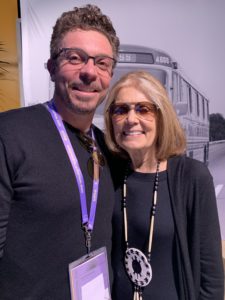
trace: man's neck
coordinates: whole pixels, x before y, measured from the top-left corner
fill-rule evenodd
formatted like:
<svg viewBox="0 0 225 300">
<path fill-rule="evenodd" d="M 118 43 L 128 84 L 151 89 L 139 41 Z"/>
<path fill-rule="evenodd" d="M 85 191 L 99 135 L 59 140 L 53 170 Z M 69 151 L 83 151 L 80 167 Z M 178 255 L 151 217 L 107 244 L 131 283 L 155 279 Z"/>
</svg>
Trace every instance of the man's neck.
<svg viewBox="0 0 225 300">
<path fill-rule="evenodd" d="M 93 116 L 93 114 L 82 114 L 76 113 L 70 110 L 60 103 L 56 101 L 55 104 L 56 108 L 62 119 L 64 121 L 73 127 L 83 132 L 87 132 L 89 131 L 92 124 Z"/>
</svg>

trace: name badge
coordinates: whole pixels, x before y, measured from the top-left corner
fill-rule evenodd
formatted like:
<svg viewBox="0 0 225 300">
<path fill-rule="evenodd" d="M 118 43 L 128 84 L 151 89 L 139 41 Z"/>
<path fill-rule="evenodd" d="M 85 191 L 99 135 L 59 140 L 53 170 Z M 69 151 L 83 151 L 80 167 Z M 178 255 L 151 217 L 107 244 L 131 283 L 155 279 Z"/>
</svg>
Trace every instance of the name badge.
<svg viewBox="0 0 225 300">
<path fill-rule="evenodd" d="M 91 300 L 95 299 L 102 300 L 111 300 L 109 279 L 108 264 L 106 248 L 103 247 L 99 249 L 91 252 L 88 256 L 86 255 L 75 261 L 69 264 L 69 272 L 70 284 L 71 296 L 72 300 Z"/>
</svg>

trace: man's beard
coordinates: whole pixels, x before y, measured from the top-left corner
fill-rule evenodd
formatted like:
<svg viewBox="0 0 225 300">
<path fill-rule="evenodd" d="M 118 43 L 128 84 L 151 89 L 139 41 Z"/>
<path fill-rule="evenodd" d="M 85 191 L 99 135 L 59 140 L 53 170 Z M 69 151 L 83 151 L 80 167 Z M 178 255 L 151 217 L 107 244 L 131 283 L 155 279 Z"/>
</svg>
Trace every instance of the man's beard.
<svg viewBox="0 0 225 300">
<path fill-rule="evenodd" d="M 76 114 L 81 115 L 93 115 L 95 112 L 97 108 L 103 101 L 105 97 L 102 94 L 97 103 L 93 104 L 91 99 L 81 99 L 77 98 L 74 102 L 73 99 L 73 97 L 68 90 L 64 90 L 64 92 L 62 92 L 56 85 L 55 88 L 56 93 L 62 101 L 67 109 Z"/>
<path fill-rule="evenodd" d="M 98 106 L 103 102 L 105 97 L 103 96 L 100 97 L 97 103 L 93 104 L 89 104 L 88 101 L 80 99 L 77 99 L 75 103 L 73 102 L 72 98 L 68 93 L 66 97 L 64 97 L 64 101 L 67 108 L 71 111 L 76 114 L 85 115 L 93 115 L 95 112 Z M 93 101 L 88 100 L 91 102 Z"/>
<path fill-rule="evenodd" d="M 69 110 L 76 114 L 85 115 L 89 115 L 94 113 L 97 107 L 90 107 L 90 108 L 86 106 L 86 107 L 79 106 L 76 104 L 75 104 L 71 101 L 66 101 L 66 105 Z"/>
</svg>

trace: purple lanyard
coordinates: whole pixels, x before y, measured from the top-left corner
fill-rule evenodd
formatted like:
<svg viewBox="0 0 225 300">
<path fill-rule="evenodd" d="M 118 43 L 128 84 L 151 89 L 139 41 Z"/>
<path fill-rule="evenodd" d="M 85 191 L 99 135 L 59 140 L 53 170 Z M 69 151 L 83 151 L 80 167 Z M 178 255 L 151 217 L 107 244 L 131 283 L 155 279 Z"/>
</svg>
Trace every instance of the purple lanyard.
<svg viewBox="0 0 225 300">
<path fill-rule="evenodd" d="M 82 222 L 83 226 L 87 226 L 87 229 L 91 231 L 93 230 L 94 223 L 96 211 L 98 194 L 99 186 L 99 179 L 93 179 L 92 198 L 91 200 L 90 215 L 88 219 L 86 195 L 84 179 L 75 153 L 72 146 L 64 125 L 62 119 L 57 110 L 54 104 L 53 99 L 47 103 L 47 107 L 57 128 L 62 140 L 70 160 L 77 182 L 80 195 L 80 200 L 82 216 Z M 92 135 L 93 137 L 93 130 Z"/>
</svg>

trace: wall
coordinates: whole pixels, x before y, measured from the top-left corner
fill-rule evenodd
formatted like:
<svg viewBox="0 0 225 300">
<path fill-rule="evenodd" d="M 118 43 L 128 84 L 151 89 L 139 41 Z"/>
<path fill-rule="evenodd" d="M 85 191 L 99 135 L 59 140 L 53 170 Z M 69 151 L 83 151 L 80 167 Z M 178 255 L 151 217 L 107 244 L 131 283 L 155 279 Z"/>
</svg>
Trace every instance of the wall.
<svg viewBox="0 0 225 300">
<path fill-rule="evenodd" d="M 17 9 L 17 0 L 2 0 L 0 3 L 0 42 L 4 44 L 1 48 L 5 50 L 0 52 L 0 61 L 6 61 L 10 64 L 0 64 L 0 67 L 3 67 L 7 72 L 0 69 L 0 111 L 4 111 L 10 109 L 20 107 L 19 82 L 18 64 L 17 57 L 17 42 L 16 31 Z"/>
</svg>

